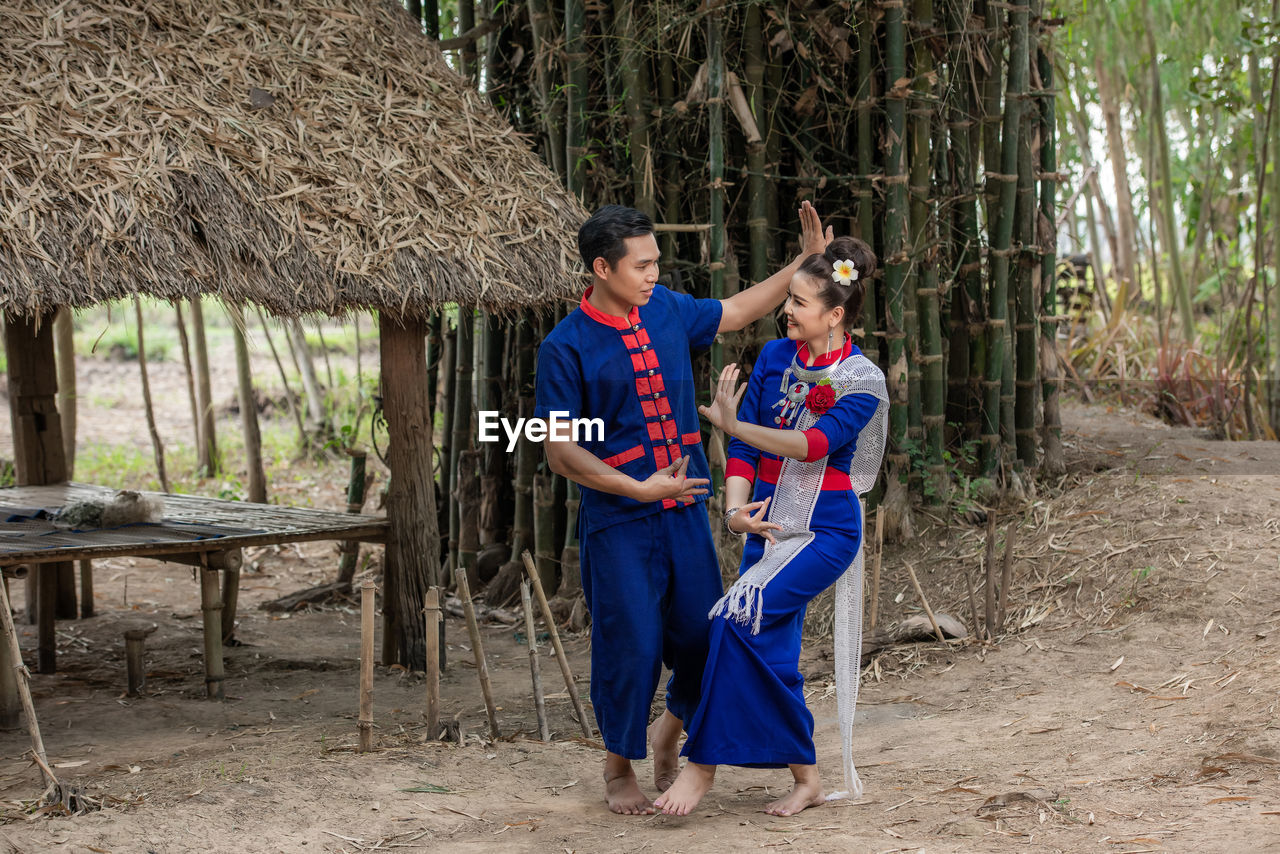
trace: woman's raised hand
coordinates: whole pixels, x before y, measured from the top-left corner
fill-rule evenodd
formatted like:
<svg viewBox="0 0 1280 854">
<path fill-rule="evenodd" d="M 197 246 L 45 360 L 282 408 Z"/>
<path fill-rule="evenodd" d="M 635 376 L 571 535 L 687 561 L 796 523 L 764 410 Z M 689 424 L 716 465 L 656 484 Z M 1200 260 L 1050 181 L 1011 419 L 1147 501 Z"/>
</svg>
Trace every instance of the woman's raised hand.
<svg viewBox="0 0 1280 854">
<path fill-rule="evenodd" d="M 727 522 L 729 529 L 737 533 L 745 534 L 756 533 L 776 545 L 776 540 L 771 531 L 783 529 L 781 525 L 766 520 L 767 508 L 771 501 L 771 496 L 762 501 L 749 503 L 742 506 Z"/>
<path fill-rule="evenodd" d="M 804 258 L 810 255 L 822 253 L 826 247 L 834 238 L 833 228 L 829 226 L 824 230 L 821 220 L 816 210 L 807 199 L 801 205 L 799 212 L 799 217 L 801 225 L 801 253 Z"/>
<path fill-rule="evenodd" d="M 711 406 L 699 406 L 699 411 L 715 426 L 721 429 L 728 435 L 733 436 L 738 423 L 737 412 L 742 397 L 745 391 L 746 385 L 736 386 L 740 371 L 735 362 L 723 368 L 716 387 Z"/>
</svg>

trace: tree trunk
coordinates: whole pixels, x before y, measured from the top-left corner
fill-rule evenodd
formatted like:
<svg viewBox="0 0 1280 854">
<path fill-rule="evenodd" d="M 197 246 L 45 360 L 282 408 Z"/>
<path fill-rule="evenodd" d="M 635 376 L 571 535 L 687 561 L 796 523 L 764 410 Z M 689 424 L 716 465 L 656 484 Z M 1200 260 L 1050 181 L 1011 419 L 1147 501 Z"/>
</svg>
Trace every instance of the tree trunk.
<svg viewBox="0 0 1280 854">
<path fill-rule="evenodd" d="M 198 431 L 198 466 L 203 477 L 214 477 L 219 474 L 221 467 L 217 448 L 215 414 L 213 410 L 206 331 L 201 298 L 191 299 L 191 315 L 196 374 L 197 406 L 199 410 Z"/>
<path fill-rule="evenodd" d="M 179 336 L 185 373 L 187 391 L 190 405 L 195 442 L 197 449 L 201 446 L 201 409 L 198 402 L 191 349 L 182 303 L 178 301 L 175 305 L 176 326 Z"/>
<path fill-rule="evenodd" d="M 315 368 L 313 356 L 300 321 L 296 318 L 289 318 L 282 321 L 286 330 L 291 349 L 301 378 L 309 419 L 309 430 L 314 437 L 325 437 L 329 435 L 330 429 L 325 404 L 325 391 L 318 378 Z"/>
<path fill-rule="evenodd" d="M 135 316 L 137 325 L 137 346 L 141 385 L 146 420 L 152 443 L 158 478 L 164 493 L 170 492 L 166 471 L 163 443 L 157 429 L 149 381 L 145 348 L 144 323 L 140 298 L 134 295 Z"/>
<path fill-rule="evenodd" d="M 1126 172 L 1127 158 L 1123 137 L 1119 97 L 1112 82 L 1112 75 L 1099 56 L 1094 62 L 1099 102 L 1104 119 L 1108 149 L 1108 158 L 1112 166 L 1117 218 L 1117 239 L 1115 267 L 1118 284 L 1113 319 L 1114 323 L 1124 308 L 1139 298 L 1139 289 L 1136 277 L 1136 226 L 1131 193 Z"/>
</svg>

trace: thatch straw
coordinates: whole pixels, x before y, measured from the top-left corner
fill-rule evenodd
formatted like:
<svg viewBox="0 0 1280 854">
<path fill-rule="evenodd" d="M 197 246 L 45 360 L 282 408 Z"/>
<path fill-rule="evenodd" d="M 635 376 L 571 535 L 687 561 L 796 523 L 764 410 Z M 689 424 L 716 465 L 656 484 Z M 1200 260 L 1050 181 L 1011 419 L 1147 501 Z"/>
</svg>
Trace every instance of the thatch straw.
<svg viewBox="0 0 1280 854">
<path fill-rule="evenodd" d="M 437 47 L 418 32 L 402 8 L 385 0 L 162 0 L 131 5 L 75 0 L 60 3 L 0 0 L 0 308 L 30 314 L 57 305 L 84 306 L 137 293 L 173 300 L 202 293 L 259 304 L 280 315 L 377 310 L 421 315 L 446 301 L 511 312 L 572 297 L 579 289 L 573 237 L 585 214 L 577 202 L 473 87 L 449 68 Z"/>
</svg>

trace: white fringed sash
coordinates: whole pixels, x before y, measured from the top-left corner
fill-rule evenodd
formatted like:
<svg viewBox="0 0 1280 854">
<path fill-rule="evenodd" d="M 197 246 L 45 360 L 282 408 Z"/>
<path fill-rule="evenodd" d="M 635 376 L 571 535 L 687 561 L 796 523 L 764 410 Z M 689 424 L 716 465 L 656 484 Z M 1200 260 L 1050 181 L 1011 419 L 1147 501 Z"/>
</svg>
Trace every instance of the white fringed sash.
<svg viewBox="0 0 1280 854">
<path fill-rule="evenodd" d="M 776 544 L 765 542 L 763 557 L 743 573 L 711 610 L 709 617 L 720 616 L 750 626 L 753 635 L 760 631 L 765 590 L 770 580 L 815 539 L 810 527 L 829 456 L 810 462 L 784 458 L 767 518 L 782 527 L 774 533 Z M 848 792 L 838 792 L 827 798 L 862 797 L 863 787 L 852 760 L 852 730 L 858 690 L 862 632 L 862 591 L 863 549 L 861 540 L 851 566 L 836 580 L 834 623 L 835 673 L 845 781 Z M 859 353 L 828 367 L 807 369 L 793 363 L 791 370 L 803 381 L 829 380 L 838 400 L 848 394 L 871 394 L 879 400 L 875 413 L 859 435 L 849 473 L 853 490 L 860 496 L 870 490 L 878 475 L 887 440 L 889 403 L 884 375 L 875 364 Z M 808 430 L 819 419 L 805 407 L 798 416 L 794 430 Z M 858 505 L 859 525 L 866 516 L 860 497 Z"/>
</svg>

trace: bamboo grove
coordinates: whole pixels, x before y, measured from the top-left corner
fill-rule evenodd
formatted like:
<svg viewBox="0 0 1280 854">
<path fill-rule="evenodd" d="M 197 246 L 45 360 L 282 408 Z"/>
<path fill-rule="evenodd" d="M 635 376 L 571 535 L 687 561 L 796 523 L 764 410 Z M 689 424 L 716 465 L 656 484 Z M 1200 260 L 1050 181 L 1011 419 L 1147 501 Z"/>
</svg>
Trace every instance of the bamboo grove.
<svg viewBox="0 0 1280 854">
<path fill-rule="evenodd" d="M 615 202 L 642 208 L 658 222 L 664 269 L 674 288 L 720 298 L 767 276 L 795 253 L 796 207 L 807 198 L 836 230 L 866 239 L 881 261 L 866 303 L 859 345 L 885 369 L 894 405 L 884 501 L 891 535 L 910 531 L 910 496 L 941 501 L 959 479 L 997 489 L 1041 470 L 1060 471 L 1058 313 L 1054 288 L 1057 169 L 1054 152 L 1053 31 L 1040 0 L 890 0 L 856 3 L 559 0 L 413 3 L 407 7 L 526 136 L 588 208 Z M 428 355 L 443 364 L 434 398 L 442 409 L 441 483 L 451 485 L 448 553 L 484 580 L 505 560 L 512 578 L 520 550 L 533 546 L 546 583 L 576 592 L 576 491 L 543 469 L 538 448 L 522 445 L 512 459 L 490 444 L 477 449 L 473 406 L 530 415 L 536 344 L 570 305 L 553 317 L 509 319 L 475 315 L 468 309 L 434 319 Z M 724 338 L 701 364 L 704 379 L 728 361 L 747 363 L 780 328 L 768 317 L 751 330 Z M 712 467 L 723 466 L 722 444 L 712 437 Z M 490 602 L 510 592 L 499 579 Z"/>
</svg>

